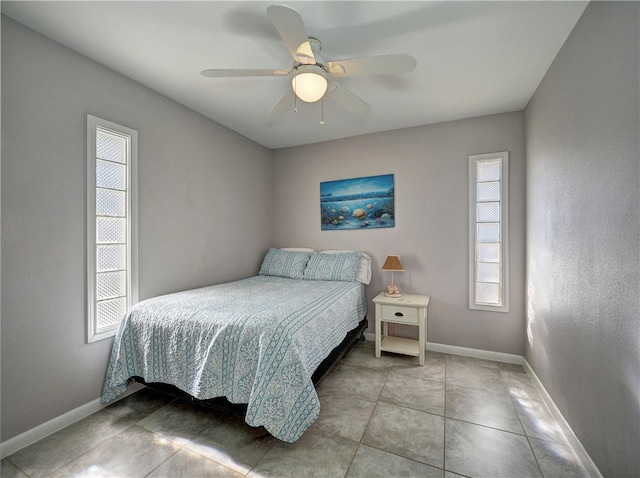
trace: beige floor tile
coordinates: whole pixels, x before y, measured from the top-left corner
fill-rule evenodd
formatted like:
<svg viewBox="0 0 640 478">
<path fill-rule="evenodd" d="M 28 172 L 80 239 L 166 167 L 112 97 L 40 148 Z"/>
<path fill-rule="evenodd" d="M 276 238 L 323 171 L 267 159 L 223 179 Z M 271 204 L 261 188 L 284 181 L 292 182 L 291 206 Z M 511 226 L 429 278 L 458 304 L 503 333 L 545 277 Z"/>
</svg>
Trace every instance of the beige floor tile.
<svg viewBox="0 0 640 478">
<path fill-rule="evenodd" d="M 227 414 L 202 433 L 186 444 L 185 448 L 198 453 L 235 471 L 245 474 L 258 463 L 265 453 L 278 441 L 262 427 L 251 427 L 244 422 L 243 418 L 232 414 Z"/>
<path fill-rule="evenodd" d="M 180 446 L 140 427 L 135 425 L 108 440 L 104 443 L 81 456 L 52 475 L 52 478 L 72 477 L 77 478 L 92 477 L 144 477 L 160 465 L 179 450 Z"/>
<path fill-rule="evenodd" d="M 355 454 L 358 443 L 323 431 L 316 427 L 311 427 L 296 443 L 277 442 L 247 476 L 257 478 L 262 477 L 295 478 L 306 477 L 337 478 L 344 477 Z"/>
<path fill-rule="evenodd" d="M 130 421 L 101 410 L 84 419 L 73 424 L 9 456 L 10 461 L 31 477 L 50 476 L 58 469 L 103 443 L 132 425 Z"/>
<path fill-rule="evenodd" d="M 446 419 L 446 426 L 445 468 L 450 471 L 471 477 L 542 478 L 541 474 L 530 446 L 525 436 L 451 419 Z"/>
<path fill-rule="evenodd" d="M 589 478 L 588 473 L 571 447 L 554 442 L 533 438 L 529 438 L 534 454 L 545 478 L 563 477 L 564 478 Z"/>
<path fill-rule="evenodd" d="M 242 478 L 244 475 L 230 469 L 194 452 L 184 449 L 182 449 L 172 456 L 158 467 L 150 474 L 145 478 Z"/>
<path fill-rule="evenodd" d="M 360 446 L 347 474 L 347 478 L 400 478 L 404 477 L 409 478 L 417 477 L 426 478 L 443 478 L 443 470 L 426 464 L 363 445 Z"/>
<path fill-rule="evenodd" d="M 136 423 L 138 425 L 150 431 L 155 432 L 164 437 L 183 445 L 214 425 L 215 421 L 219 419 L 223 414 L 223 412 L 197 405 L 191 402 L 183 400 L 174 400 Z"/>
<path fill-rule="evenodd" d="M 444 442 L 444 418 L 440 416 L 379 401 L 363 437 L 362 443 L 373 447 L 439 468 L 443 468 Z"/>
<path fill-rule="evenodd" d="M 446 416 L 452 418 L 523 435 L 524 432 L 510 396 L 505 393 L 496 393 L 452 385 L 447 385 L 446 400 Z"/>
<path fill-rule="evenodd" d="M 321 406 L 320 415 L 314 425 L 323 430 L 356 441 L 360 441 L 377 402 L 366 400 L 357 396 L 345 396 L 329 392 L 319 392 Z"/>
<path fill-rule="evenodd" d="M 350 366 L 345 363 L 325 382 L 321 386 L 319 392 L 331 392 L 345 396 L 358 396 L 370 401 L 374 401 L 378 399 L 387 377 L 388 373 L 386 370 L 371 369 L 355 366 Z"/>
<path fill-rule="evenodd" d="M 388 377 L 380 397 L 381 401 L 387 402 L 439 415 L 444 415 L 445 401 L 445 384 L 442 382 L 427 380 L 415 377 L 392 372 Z"/>
</svg>

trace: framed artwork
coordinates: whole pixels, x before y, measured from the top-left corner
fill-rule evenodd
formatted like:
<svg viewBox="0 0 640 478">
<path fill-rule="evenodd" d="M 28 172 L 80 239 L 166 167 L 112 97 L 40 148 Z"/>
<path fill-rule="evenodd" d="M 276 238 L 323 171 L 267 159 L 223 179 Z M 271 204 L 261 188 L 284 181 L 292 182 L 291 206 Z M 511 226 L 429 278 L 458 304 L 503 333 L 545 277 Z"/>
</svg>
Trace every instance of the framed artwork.
<svg viewBox="0 0 640 478">
<path fill-rule="evenodd" d="M 320 183 L 321 230 L 346 230 L 367 228 L 371 229 L 395 227 L 394 190 L 394 174 L 383 175 L 323 182 Z"/>
</svg>

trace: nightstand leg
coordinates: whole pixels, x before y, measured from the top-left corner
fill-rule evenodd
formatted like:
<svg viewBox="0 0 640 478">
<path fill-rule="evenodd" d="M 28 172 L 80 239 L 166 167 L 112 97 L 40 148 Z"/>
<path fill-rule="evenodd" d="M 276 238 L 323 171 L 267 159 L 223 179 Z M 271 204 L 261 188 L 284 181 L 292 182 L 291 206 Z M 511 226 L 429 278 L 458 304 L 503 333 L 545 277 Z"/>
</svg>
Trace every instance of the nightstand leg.
<svg viewBox="0 0 640 478">
<path fill-rule="evenodd" d="M 381 316 L 378 310 L 378 306 L 376 306 L 375 330 L 375 353 L 377 358 L 380 358 L 381 354 L 381 322 L 380 318 Z"/>
<path fill-rule="evenodd" d="M 424 365 L 425 359 L 425 349 L 426 345 L 425 341 L 426 331 L 426 311 L 423 311 L 424 315 L 425 316 L 421 317 L 419 329 L 419 363 L 421 366 Z"/>
</svg>

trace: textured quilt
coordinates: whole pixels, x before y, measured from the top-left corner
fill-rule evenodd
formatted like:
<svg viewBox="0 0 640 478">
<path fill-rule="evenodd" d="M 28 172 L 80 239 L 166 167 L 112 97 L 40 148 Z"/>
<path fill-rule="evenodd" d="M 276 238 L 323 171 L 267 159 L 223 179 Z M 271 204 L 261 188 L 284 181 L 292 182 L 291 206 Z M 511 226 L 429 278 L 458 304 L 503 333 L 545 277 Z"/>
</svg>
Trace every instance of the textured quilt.
<svg viewBox="0 0 640 478">
<path fill-rule="evenodd" d="M 253 426 L 263 426 L 276 438 L 289 442 L 297 440 L 319 415 L 320 405 L 311 377 L 318 365 L 366 315 L 366 302 L 363 285 L 359 282 L 309 281 L 267 276 L 258 276 L 234 282 L 171 294 L 142 301 L 129 310 L 116 335 L 103 389 L 102 402 L 108 402 L 125 391 L 129 377 L 139 376 L 148 382 L 158 382 L 171 384 L 199 399 L 225 396 L 231 403 L 247 403 L 246 423 Z"/>
</svg>

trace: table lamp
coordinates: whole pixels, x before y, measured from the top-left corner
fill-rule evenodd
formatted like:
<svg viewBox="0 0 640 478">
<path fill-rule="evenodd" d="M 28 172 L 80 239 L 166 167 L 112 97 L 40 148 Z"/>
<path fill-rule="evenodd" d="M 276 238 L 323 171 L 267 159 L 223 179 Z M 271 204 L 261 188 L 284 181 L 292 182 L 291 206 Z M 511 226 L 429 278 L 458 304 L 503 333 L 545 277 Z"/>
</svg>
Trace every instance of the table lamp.
<svg viewBox="0 0 640 478">
<path fill-rule="evenodd" d="M 387 292 L 384 293 L 385 296 L 390 297 L 401 297 L 401 293 L 394 282 L 393 272 L 399 272 L 404 271 L 402 264 L 401 264 L 398 256 L 394 255 L 389 255 L 380 269 L 387 271 L 391 271 L 392 275 L 392 279 L 391 282 L 387 283 Z"/>
</svg>

